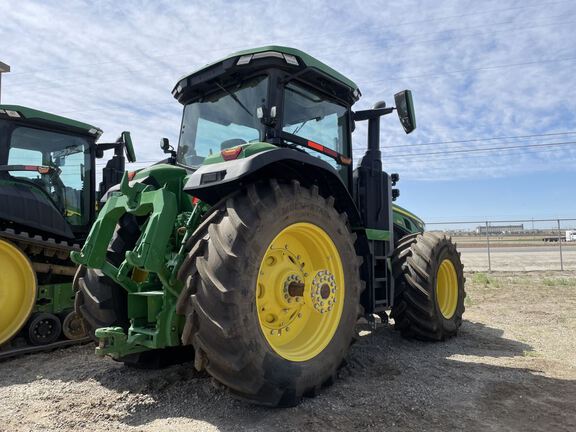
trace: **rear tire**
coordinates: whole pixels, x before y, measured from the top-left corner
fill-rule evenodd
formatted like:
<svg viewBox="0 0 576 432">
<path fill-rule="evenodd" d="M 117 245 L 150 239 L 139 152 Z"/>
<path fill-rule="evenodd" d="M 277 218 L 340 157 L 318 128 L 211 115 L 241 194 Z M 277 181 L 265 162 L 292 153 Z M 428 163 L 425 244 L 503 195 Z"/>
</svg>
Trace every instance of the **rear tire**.
<svg viewBox="0 0 576 432">
<path fill-rule="evenodd" d="M 127 314 L 127 292 L 99 270 L 86 268 L 80 265 L 73 280 L 75 293 L 75 311 L 84 318 L 86 332 L 96 343 L 95 330 L 102 327 L 110 327 L 114 326 L 122 327 L 126 332 L 130 325 Z M 140 235 L 137 223 L 134 217 L 124 216 L 120 220 L 108 249 L 107 258 L 113 265 L 119 266 L 125 258 L 125 252 L 133 248 Z"/>
<path fill-rule="evenodd" d="M 405 337 L 428 341 L 439 341 L 456 335 L 461 325 L 465 299 L 463 268 L 456 246 L 448 236 L 425 232 L 409 235 L 400 239 L 395 250 L 392 263 L 397 293 L 392 310 L 392 316 L 395 321 L 395 327 Z"/>
<path fill-rule="evenodd" d="M 334 199 L 320 197 L 317 187 L 305 188 L 295 181 L 291 185 L 279 184 L 274 179 L 266 184 L 253 184 L 227 200 L 196 230 L 194 246 L 180 269 L 179 278 L 186 284 L 178 301 L 177 312 L 187 316 L 181 342 L 195 346 L 195 367 L 207 372 L 230 389 L 233 394 L 243 399 L 270 406 L 294 406 L 305 396 L 313 396 L 325 385 L 332 383 L 347 353 L 355 332 L 355 323 L 361 310 L 359 299 L 363 286 L 359 273 L 360 260 L 354 249 L 355 236 L 348 228 L 345 213 L 339 213 L 334 207 Z M 305 236 L 283 248 L 276 243 L 279 234 L 296 226 L 310 228 L 322 238 L 324 232 L 332 242 L 338 253 L 324 252 L 336 262 L 340 261 L 335 279 L 344 283 L 331 286 L 342 305 L 335 308 L 326 289 L 315 291 L 313 282 L 319 273 L 316 262 L 311 257 L 302 267 L 293 251 L 304 244 L 302 257 L 315 248 L 304 242 Z M 313 328 L 309 333 L 302 333 L 293 320 L 289 324 L 291 333 L 287 333 L 288 324 L 272 318 L 284 331 L 275 333 L 262 322 L 262 303 L 258 303 L 266 291 L 281 303 L 291 289 L 291 301 L 307 302 L 306 307 L 319 307 L 327 315 L 313 315 L 314 311 L 305 311 L 303 302 L 300 310 L 306 319 L 303 328 Z M 282 277 L 280 282 L 260 287 L 260 278 L 270 251 L 279 252 L 278 264 L 296 274 L 301 270 L 303 279 L 287 289 L 293 279 Z M 270 334 L 282 336 L 291 344 L 290 337 L 295 334 L 296 346 L 302 341 L 301 358 L 271 341 Z M 318 337 L 319 342 L 311 349 L 308 341 L 316 342 L 310 334 Z M 332 321 L 332 307 L 339 311 L 336 320 Z M 325 323 L 331 323 L 330 332 L 322 333 Z M 331 262 L 326 268 L 335 268 Z M 285 320 L 295 319 L 293 315 Z"/>
</svg>

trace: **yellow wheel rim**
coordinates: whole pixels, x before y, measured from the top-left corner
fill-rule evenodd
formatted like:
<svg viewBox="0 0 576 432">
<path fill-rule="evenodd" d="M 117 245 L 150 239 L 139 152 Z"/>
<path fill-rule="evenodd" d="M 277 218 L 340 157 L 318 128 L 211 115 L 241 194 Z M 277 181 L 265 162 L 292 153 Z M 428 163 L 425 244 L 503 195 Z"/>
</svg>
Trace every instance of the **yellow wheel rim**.
<svg viewBox="0 0 576 432">
<path fill-rule="evenodd" d="M 276 236 L 267 249 L 260 265 L 256 289 L 256 303 L 260 327 L 268 343 L 277 354 L 289 361 L 306 361 L 316 356 L 324 350 L 335 334 L 342 314 L 345 292 L 343 267 L 340 255 L 330 236 L 322 228 L 310 223 L 295 223 L 285 228 Z"/>
<path fill-rule="evenodd" d="M 453 263 L 448 259 L 444 259 L 441 263 L 438 270 L 436 281 L 436 298 L 440 311 L 445 318 L 448 319 L 452 318 L 456 310 L 458 302 L 458 277 Z"/>
<path fill-rule="evenodd" d="M 6 241 L 0 240 L 0 345 L 11 339 L 21 328 L 30 316 L 36 300 L 36 278 L 35 273 L 29 260 L 15 245 Z"/>
</svg>

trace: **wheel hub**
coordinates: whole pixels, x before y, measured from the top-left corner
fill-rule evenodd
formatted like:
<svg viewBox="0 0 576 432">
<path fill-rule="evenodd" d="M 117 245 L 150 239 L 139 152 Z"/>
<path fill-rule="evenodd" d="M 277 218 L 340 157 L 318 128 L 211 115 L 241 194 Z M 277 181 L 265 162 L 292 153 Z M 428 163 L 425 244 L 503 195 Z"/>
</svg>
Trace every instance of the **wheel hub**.
<svg viewBox="0 0 576 432">
<path fill-rule="evenodd" d="M 58 339 L 61 333 L 61 325 L 58 317 L 49 313 L 38 313 L 32 317 L 28 325 L 28 340 L 34 345 L 43 345 L 51 343 Z"/>
<path fill-rule="evenodd" d="M 316 311 L 322 314 L 331 311 L 336 302 L 336 285 L 334 275 L 328 270 L 322 270 L 317 272 L 312 282 L 312 288 L 310 292 L 312 303 Z"/>
<path fill-rule="evenodd" d="M 33 329 L 33 332 L 36 337 L 41 340 L 44 340 L 51 336 L 53 332 L 53 324 L 52 320 L 47 319 L 43 319 L 36 323 Z"/>
<path fill-rule="evenodd" d="M 256 291 L 256 302 L 261 329 L 270 346 L 281 356 L 292 361 L 304 361 L 317 355 L 330 341 L 338 325 L 342 311 L 342 306 L 336 299 L 344 293 L 343 268 L 339 253 L 330 237 L 318 226 L 308 223 L 296 223 L 282 230 L 268 247 L 261 262 Z"/>
</svg>

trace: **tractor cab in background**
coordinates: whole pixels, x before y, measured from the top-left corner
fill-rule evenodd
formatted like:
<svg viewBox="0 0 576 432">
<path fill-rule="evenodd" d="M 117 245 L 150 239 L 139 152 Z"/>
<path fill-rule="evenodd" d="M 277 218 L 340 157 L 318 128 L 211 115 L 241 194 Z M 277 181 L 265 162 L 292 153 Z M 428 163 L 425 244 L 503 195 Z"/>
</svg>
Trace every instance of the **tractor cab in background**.
<svg viewBox="0 0 576 432">
<path fill-rule="evenodd" d="M 0 105 L 0 266 L 2 272 L 0 282 L 0 359 L 20 351 L 41 350 L 57 343 L 68 343 L 85 336 L 81 321 L 73 311 L 72 279 L 77 268 L 68 255 L 78 249 L 83 243 L 96 216 L 98 195 L 96 189 L 96 159 L 104 156 L 104 150 L 114 149 L 114 155 L 103 168 L 100 189 L 105 191 L 121 180 L 125 166 L 125 159 L 132 163 L 135 159 L 130 134 L 125 131 L 115 143 L 104 144 L 96 143 L 103 131 L 94 126 L 26 107 L 13 105 Z"/>
</svg>

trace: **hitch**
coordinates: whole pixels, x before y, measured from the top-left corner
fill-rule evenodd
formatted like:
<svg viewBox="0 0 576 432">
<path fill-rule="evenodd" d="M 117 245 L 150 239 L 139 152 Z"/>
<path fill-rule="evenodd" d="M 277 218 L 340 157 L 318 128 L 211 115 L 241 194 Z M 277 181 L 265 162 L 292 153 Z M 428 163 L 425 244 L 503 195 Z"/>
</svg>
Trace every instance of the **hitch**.
<svg viewBox="0 0 576 432">
<path fill-rule="evenodd" d="M 148 350 L 146 346 L 135 344 L 135 340 L 129 342 L 128 337 L 121 327 L 107 327 L 103 328 L 100 328 L 95 331 L 95 335 L 99 340 L 99 344 L 96 350 L 96 355 L 103 356 L 109 355 L 113 358 L 117 359 L 130 354 L 141 352 Z M 134 339 L 138 338 L 140 335 L 135 335 Z M 144 339 L 144 335 L 140 336 Z"/>
</svg>

